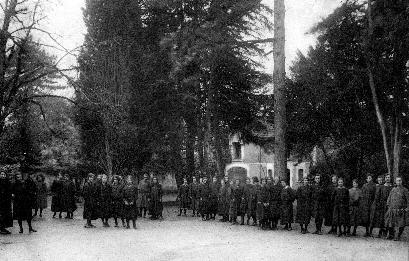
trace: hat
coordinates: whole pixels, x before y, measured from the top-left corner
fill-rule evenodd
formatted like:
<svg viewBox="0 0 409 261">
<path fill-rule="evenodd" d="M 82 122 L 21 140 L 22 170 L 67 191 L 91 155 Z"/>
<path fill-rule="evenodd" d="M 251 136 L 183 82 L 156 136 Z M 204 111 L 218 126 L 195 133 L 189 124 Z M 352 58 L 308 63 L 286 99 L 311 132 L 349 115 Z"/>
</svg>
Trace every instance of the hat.
<svg viewBox="0 0 409 261">
<path fill-rule="evenodd" d="M 253 177 L 252 180 L 253 178 L 253 182 L 259 182 L 259 181 L 258 177 Z"/>
</svg>

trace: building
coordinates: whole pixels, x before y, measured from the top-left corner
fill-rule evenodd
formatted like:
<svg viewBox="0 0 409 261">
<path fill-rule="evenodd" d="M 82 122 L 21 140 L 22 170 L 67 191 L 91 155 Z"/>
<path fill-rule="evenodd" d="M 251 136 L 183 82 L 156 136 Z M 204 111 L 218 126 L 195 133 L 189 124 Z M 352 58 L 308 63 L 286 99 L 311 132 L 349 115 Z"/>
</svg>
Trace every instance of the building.
<svg viewBox="0 0 409 261">
<path fill-rule="evenodd" d="M 253 143 L 244 143 L 241 139 L 239 134 L 230 135 L 229 143 L 232 159 L 231 163 L 226 165 L 225 174 L 234 179 L 239 178 L 243 179 L 247 177 L 256 177 L 261 178 L 270 177 L 274 177 L 274 153 L 260 146 Z M 299 182 L 303 180 L 304 177 L 308 176 L 311 163 L 306 161 L 290 159 L 287 162 L 287 180 L 291 187 L 297 187 Z"/>
</svg>

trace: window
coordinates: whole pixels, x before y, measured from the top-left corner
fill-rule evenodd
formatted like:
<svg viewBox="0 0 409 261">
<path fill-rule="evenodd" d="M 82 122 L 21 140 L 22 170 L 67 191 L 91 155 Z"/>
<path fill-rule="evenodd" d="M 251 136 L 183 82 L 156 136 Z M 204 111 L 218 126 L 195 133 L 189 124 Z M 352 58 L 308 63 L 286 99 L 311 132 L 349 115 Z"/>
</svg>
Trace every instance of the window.
<svg viewBox="0 0 409 261">
<path fill-rule="evenodd" d="M 272 178 L 273 176 L 272 169 L 268 169 L 268 177 Z"/>
<path fill-rule="evenodd" d="M 238 160 L 242 158 L 241 151 L 241 144 L 238 142 L 233 142 L 233 159 Z"/>
<path fill-rule="evenodd" d="M 304 175 L 304 170 L 303 169 L 299 169 L 298 172 L 298 181 L 303 181 Z"/>
</svg>

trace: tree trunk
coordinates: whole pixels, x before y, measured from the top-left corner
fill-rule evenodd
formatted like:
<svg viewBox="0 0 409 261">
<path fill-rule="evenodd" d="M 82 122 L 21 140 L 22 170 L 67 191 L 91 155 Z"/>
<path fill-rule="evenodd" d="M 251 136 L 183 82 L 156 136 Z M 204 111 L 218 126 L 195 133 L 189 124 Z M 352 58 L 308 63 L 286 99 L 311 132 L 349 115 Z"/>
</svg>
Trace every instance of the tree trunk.
<svg viewBox="0 0 409 261">
<path fill-rule="evenodd" d="M 108 177 L 111 178 L 113 173 L 113 168 L 112 153 L 109 140 L 108 133 L 107 129 L 105 127 L 105 131 L 104 144 L 105 148 L 106 166 L 107 169 L 106 169 Z"/>
<path fill-rule="evenodd" d="M 187 120 L 186 125 L 186 131 L 187 135 L 186 140 L 186 155 L 187 171 L 190 175 L 195 172 L 195 157 L 194 152 L 195 146 L 195 136 L 196 138 L 195 131 L 195 127 L 191 120 Z"/>
<path fill-rule="evenodd" d="M 402 138 L 401 133 L 402 129 L 401 120 L 399 116 L 396 120 L 395 125 L 394 139 L 393 152 L 393 176 L 395 177 L 399 176 L 400 172 L 400 162 L 401 156 L 402 142 Z"/>
<path fill-rule="evenodd" d="M 273 74 L 274 88 L 274 97 L 275 101 L 274 106 L 274 130 L 275 134 L 274 153 L 274 176 L 277 176 L 283 179 L 286 179 L 287 160 L 286 153 L 286 142 L 285 138 L 286 134 L 286 105 L 285 82 L 285 7 L 284 0 L 275 0 L 274 3 L 274 51 L 273 49 L 274 57 L 274 70 Z"/>
</svg>

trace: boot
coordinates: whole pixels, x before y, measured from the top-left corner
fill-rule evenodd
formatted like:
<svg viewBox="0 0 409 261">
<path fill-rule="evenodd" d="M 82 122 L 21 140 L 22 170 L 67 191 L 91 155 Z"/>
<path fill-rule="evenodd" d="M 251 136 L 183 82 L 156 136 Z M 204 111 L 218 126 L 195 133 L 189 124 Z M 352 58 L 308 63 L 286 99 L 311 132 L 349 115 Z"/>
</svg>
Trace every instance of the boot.
<svg viewBox="0 0 409 261">
<path fill-rule="evenodd" d="M 192 218 L 193 217 L 195 217 L 195 210 L 193 210 Z"/>
<path fill-rule="evenodd" d="M 184 209 L 184 216 L 188 215 L 186 213 L 186 211 L 188 210 Z"/>
<path fill-rule="evenodd" d="M 241 221 L 240 225 L 244 225 L 244 216 L 241 216 Z"/>
<path fill-rule="evenodd" d="M 126 220 L 127 225 L 126 226 L 127 230 L 128 229 L 130 228 L 129 221 L 130 220 Z"/>
<path fill-rule="evenodd" d="M 122 219 L 122 226 L 125 227 L 126 227 L 125 221 L 126 220 Z"/>
<path fill-rule="evenodd" d="M 246 225 L 249 225 L 250 221 L 250 217 L 247 217 Z"/>
<path fill-rule="evenodd" d="M 179 214 L 176 216 L 181 216 L 182 212 L 182 209 L 179 209 Z"/>
<path fill-rule="evenodd" d="M 54 212 L 52 218 L 55 218 L 56 214 L 56 212 Z"/>
<path fill-rule="evenodd" d="M 136 221 L 134 220 L 132 220 L 133 225 L 133 229 L 136 229 Z"/>
<path fill-rule="evenodd" d="M 117 218 L 114 218 L 115 227 L 118 227 L 118 222 Z"/>
</svg>

